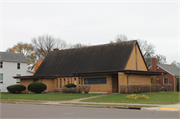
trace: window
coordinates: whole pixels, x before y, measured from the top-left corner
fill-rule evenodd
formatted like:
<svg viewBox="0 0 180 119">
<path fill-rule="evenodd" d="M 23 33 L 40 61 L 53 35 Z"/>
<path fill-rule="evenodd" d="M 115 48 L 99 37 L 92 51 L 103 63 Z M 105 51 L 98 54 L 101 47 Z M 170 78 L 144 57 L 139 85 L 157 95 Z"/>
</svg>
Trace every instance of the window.
<svg viewBox="0 0 180 119">
<path fill-rule="evenodd" d="M 74 78 L 74 83 L 76 86 L 76 78 Z"/>
<path fill-rule="evenodd" d="M 17 63 L 17 69 L 20 69 L 20 63 Z"/>
<path fill-rule="evenodd" d="M 38 82 L 38 79 L 33 79 L 33 82 Z"/>
<path fill-rule="evenodd" d="M 61 87 L 62 84 L 61 83 L 61 78 L 60 81 L 60 89 Z"/>
<path fill-rule="evenodd" d="M 168 84 L 168 78 L 164 78 L 164 84 Z"/>
<path fill-rule="evenodd" d="M 107 84 L 107 80 L 106 77 L 93 77 L 91 78 L 84 78 L 84 84 L 91 84 L 89 85 L 96 84 Z"/>
<path fill-rule="evenodd" d="M 67 79 L 67 84 L 69 84 L 69 79 Z"/>
<path fill-rule="evenodd" d="M 16 83 L 20 83 L 20 79 L 16 79 Z M 16 74 L 17 77 L 21 76 L 21 74 Z"/>
<path fill-rule="evenodd" d="M 3 74 L 0 74 L 0 83 L 3 83 Z"/>
<path fill-rule="evenodd" d="M 0 68 L 3 68 L 3 62 L 0 62 Z"/>
</svg>

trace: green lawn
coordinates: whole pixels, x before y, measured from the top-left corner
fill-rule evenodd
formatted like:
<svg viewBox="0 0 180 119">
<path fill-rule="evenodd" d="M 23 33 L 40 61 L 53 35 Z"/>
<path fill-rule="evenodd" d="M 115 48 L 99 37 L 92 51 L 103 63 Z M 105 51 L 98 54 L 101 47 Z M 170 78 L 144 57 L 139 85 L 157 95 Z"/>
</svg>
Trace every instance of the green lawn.
<svg viewBox="0 0 180 119">
<path fill-rule="evenodd" d="M 82 98 L 93 96 L 99 95 L 97 94 L 70 94 L 54 93 L 50 93 L 34 94 L 15 94 L 5 93 L 1 93 L 1 99 L 4 99 L 2 100 L 6 99 L 8 100 L 12 99 L 16 99 L 31 100 L 42 100 L 55 101 L 59 101 L 70 100 Z"/>
<path fill-rule="evenodd" d="M 159 92 L 155 93 L 143 93 L 149 97 L 149 99 L 135 99 L 137 100 L 131 99 L 126 99 L 127 94 L 115 94 L 99 97 L 90 99 L 82 100 L 82 102 L 102 102 L 119 103 L 134 103 L 151 104 L 172 104 L 179 103 L 179 92 Z M 140 95 L 142 95 L 141 93 Z"/>
</svg>

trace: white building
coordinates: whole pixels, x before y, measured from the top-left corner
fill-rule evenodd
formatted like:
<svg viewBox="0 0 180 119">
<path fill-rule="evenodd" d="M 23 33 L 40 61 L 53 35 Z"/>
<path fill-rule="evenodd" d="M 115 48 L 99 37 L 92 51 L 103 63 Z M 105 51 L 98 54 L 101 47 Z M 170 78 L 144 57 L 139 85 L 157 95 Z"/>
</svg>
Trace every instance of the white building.
<svg viewBox="0 0 180 119">
<path fill-rule="evenodd" d="M 27 65 L 28 61 L 24 56 L 19 53 L 0 52 L 0 88 L 1 92 L 7 92 L 7 91 L 6 87 L 10 85 L 16 84 L 20 84 L 20 79 L 14 79 L 13 76 L 22 76 L 27 75 L 25 76 L 29 75 L 29 76 L 33 75 L 33 72 L 32 71 L 28 71 L 27 69 Z"/>
</svg>

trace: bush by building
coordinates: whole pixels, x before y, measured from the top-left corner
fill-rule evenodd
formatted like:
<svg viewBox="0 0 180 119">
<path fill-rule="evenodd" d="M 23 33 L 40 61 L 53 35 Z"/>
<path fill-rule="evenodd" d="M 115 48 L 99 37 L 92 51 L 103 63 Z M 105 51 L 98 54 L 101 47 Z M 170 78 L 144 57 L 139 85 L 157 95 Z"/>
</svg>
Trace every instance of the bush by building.
<svg viewBox="0 0 180 119">
<path fill-rule="evenodd" d="M 30 83 L 28 86 L 28 90 L 35 93 L 40 93 L 44 92 L 47 88 L 47 87 L 44 83 L 38 82 L 32 82 L 34 83 Z"/>
<path fill-rule="evenodd" d="M 76 92 L 78 93 L 82 93 L 82 87 L 80 86 L 81 87 L 76 87 Z"/>
<path fill-rule="evenodd" d="M 76 85 L 74 84 L 68 84 L 62 87 L 73 88 L 71 87 L 76 87 Z"/>
<path fill-rule="evenodd" d="M 63 94 L 70 93 L 70 88 L 64 87 L 63 88 L 62 86 L 61 91 Z"/>
<path fill-rule="evenodd" d="M 164 89 L 165 92 L 173 90 L 172 89 L 172 84 L 165 84 L 163 85 Z"/>
<path fill-rule="evenodd" d="M 82 88 L 83 92 L 87 94 L 88 92 L 89 94 L 90 89 L 90 85 L 82 85 Z"/>
<path fill-rule="evenodd" d="M 160 84 L 151 84 L 151 92 L 158 92 L 162 90 L 160 89 L 162 89 Z"/>
<path fill-rule="evenodd" d="M 14 85 L 11 85 L 7 87 L 8 92 L 13 93 L 20 93 L 25 90 L 26 90 L 26 87 L 23 85 L 18 84 Z"/>
</svg>

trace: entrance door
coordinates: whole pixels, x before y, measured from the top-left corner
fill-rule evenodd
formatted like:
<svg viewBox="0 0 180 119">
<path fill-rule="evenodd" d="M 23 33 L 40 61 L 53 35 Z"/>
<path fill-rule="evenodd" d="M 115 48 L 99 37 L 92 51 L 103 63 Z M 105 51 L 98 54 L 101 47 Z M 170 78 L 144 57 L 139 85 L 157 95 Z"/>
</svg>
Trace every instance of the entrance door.
<svg viewBox="0 0 180 119">
<path fill-rule="evenodd" d="M 118 74 L 113 74 L 112 77 L 112 91 L 113 93 L 117 93 L 118 91 Z"/>
</svg>

